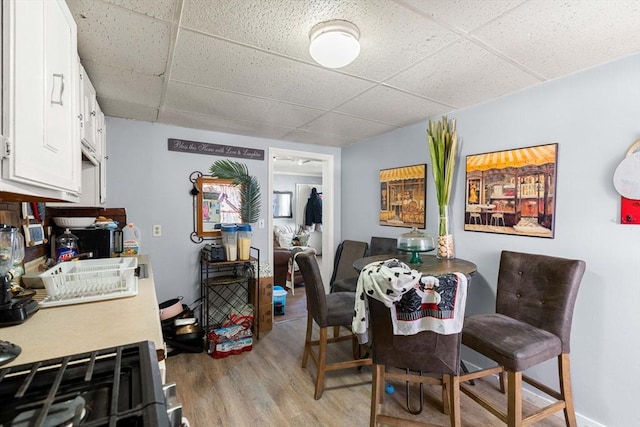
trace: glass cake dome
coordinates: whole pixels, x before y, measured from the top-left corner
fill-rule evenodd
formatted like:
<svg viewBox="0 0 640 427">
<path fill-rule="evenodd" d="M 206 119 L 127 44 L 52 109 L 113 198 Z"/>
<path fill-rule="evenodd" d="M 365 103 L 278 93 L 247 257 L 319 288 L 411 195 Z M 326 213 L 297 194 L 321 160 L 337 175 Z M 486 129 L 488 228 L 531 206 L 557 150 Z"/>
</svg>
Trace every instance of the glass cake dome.
<svg viewBox="0 0 640 427">
<path fill-rule="evenodd" d="M 426 233 L 420 231 L 414 227 L 409 232 L 401 234 L 397 240 L 397 246 L 398 250 L 411 253 L 412 257 L 409 263 L 416 264 L 422 263 L 419 254 L 421 252 L 427 252 L 435 249 L 435 245 L 433 237 Z"/>
</svg>

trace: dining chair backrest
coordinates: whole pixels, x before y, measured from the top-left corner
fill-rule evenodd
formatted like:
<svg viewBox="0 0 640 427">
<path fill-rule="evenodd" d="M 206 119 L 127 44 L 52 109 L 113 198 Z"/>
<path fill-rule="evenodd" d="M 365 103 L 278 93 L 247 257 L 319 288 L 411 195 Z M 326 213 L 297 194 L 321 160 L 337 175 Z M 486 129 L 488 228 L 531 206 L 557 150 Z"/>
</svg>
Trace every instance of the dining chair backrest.
<svg viewBox="0 0 640 427">
<path fill-rule="evenodd" d="M 307 307 L 314 321 L 321 327 L 326 327 L 328 322 L 328 310 L 325 290 L 317 260 L 314 254 L 299 253 L 295 258 L 304 279 L 305 287 L 305 292 L 307 303 Z"/>
<path fill-rule="evenodd" d="M 460 363 L 460 346 L 462 334 L 441 335 L 427 330 L 414 335 L 394 335 L 392 321 L 389 309 L 381 302 L 368 296 L 373 358 L 373 364 L 380 364 L 390 367 L 395 367 L 417 371 L 454 375 L 458 375 Z"/>
<path fill-rule="evenodd" d="M 392 238 L 372 236 L 371 238 L 368 255 L 371 256 L 385 254 L 395 254 L 400 253 L 397 248 L 397 238 Z"/>
<path fill-rule="evenodd" d="M 338 245 L 334 262 L 334 267 L 330 283 L 331 287 L 335 281 L 350 278 L 357 278 L 359 274 L 353 267 L 353 263 L 357 260 L 366 256 L 368 249 L 368 244 L 365 242 L 349 240 L 345 240 Z"/>
<path fill-rule="evenodd" d="M 571 327 L 574 307 L 578 291 L 586 266 L 584 261 L 561 258 L 542 255 L 503 251 L 501 257 L 498 277 L 496 307 L 496 312 L 521 321 L 554 334 L 561 339 L 563 353 L 569 353 Z"/>
</svg>

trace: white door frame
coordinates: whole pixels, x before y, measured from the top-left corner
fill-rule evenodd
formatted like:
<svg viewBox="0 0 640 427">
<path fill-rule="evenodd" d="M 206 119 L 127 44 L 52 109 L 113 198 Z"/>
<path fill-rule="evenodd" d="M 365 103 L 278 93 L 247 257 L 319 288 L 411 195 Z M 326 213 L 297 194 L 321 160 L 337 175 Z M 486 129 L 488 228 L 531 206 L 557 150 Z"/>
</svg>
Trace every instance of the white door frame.
<svg viewBox="0 0 640 427">
<path fill-rule="evenodd" d="M 323 281 L 327 290 L 333 270 L 334 254 L 335 208 L 335 202 L 336 192 L 334 176 L 334 172 L 335 168 L 334 164 L 335 160 L 334 155 L 270 147 L 268 157 L 268 168 L 269 176 L 268 185 L 269 203 L 271 203 L 271 196 L 273 193 L 273 156 L 298 157 L 321 160 L 322 166 L 323 204 L 322 259 L 322 267 L 321 272 Z M 270 232 L 268 242 L 269 260 L 273 266 L 273 215 L 272 210 L 269 205 L 268 226 Z"/>
</svg>

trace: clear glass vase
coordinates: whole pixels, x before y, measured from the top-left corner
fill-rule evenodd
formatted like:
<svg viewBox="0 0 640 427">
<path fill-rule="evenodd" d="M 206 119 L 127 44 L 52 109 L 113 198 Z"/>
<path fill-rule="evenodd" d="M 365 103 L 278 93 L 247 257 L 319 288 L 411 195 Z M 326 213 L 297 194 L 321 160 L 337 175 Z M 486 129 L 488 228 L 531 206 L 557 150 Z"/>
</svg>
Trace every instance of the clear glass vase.
<svg viewBox="0 0 640 427">
<path fill-rule="evenodd" d="M 451 226 L 450 222 L 449 205 L 439 205 L 439 220 L 438 233 L 437 258 L 444 259 L 452 259 L 455 257 L 454 250 L 454 243 L 450 228 Z"/>
</svg>

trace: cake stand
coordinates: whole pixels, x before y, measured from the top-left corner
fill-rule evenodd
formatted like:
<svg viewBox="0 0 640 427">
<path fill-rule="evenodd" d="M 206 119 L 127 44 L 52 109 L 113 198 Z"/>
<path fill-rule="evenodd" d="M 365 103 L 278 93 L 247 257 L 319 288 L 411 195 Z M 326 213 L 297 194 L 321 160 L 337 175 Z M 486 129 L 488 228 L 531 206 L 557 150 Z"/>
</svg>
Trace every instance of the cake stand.
<svg viewBox="0 0 640 427">
<path fill-rule="evenodd" d="M 425 248 L 409 247 L 399 247 L 397 248 L 399 251 L 412 254 L 410 261 L 409 259 L 409 264 L 423 264 L 419 254 L 429 252 L 435 250 L 435 245 L 434 247 L 423 249 Z"/>
<path fill-rule="evenodd" d="M 433 251 L 435 248 L 435 243 L 433 238 L 431 235 L 421 232 L 414 227 L 408 232 L 400 235 L 397 241 L 397 249 L 404 252 L 413 254 L 409 262 L 411 264 L 421 264 L 422 262 L 419 253 Z"/>
</svg>

